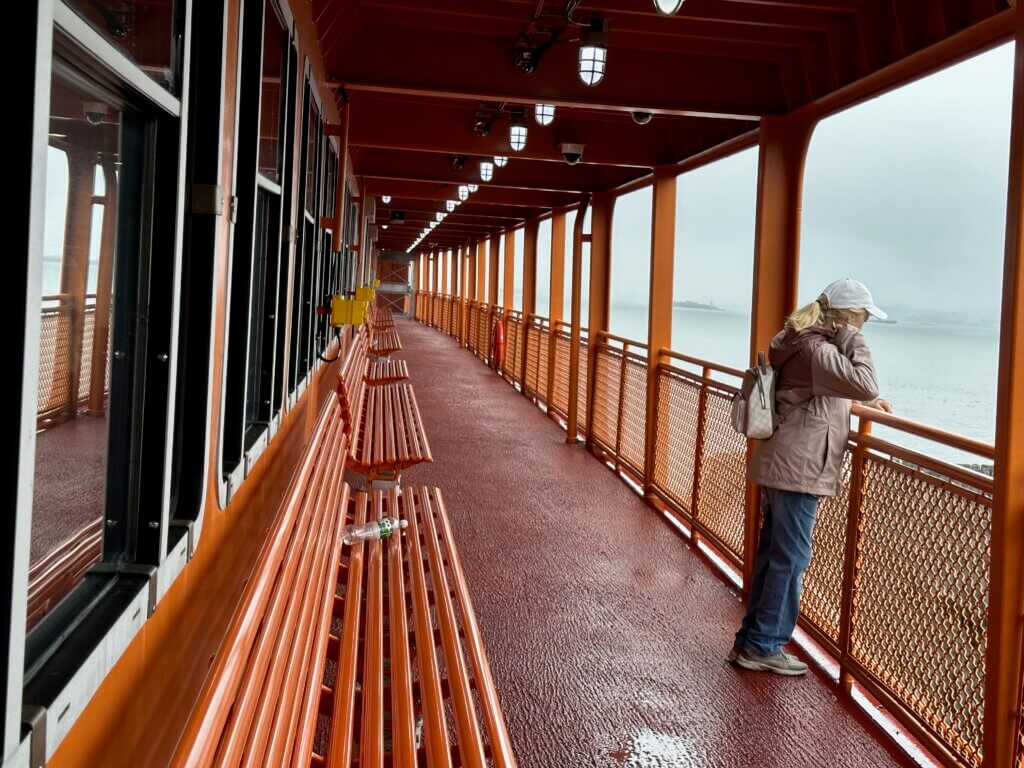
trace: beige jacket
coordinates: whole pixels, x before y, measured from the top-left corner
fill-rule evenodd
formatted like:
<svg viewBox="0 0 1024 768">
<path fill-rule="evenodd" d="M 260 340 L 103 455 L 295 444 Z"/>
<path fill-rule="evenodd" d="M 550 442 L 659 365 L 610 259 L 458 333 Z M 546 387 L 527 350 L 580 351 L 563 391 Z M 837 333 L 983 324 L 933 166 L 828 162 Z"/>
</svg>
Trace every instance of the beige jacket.
<svg viewBox="0 0 1024 768">
<path fill-rule="evenodd" d="M 849 434 L 851 400 L 870 402 L 878 399 L 878 384 L 872 359 L 861 332 L 848 324 L 834 327 L 816 326 L 797 333 L 781 332 L 770 343 L 769 360 L 777 372 L 776 406 L 780 415 L 780 425 L 772 437 L 758 444 L 749 464 L 747 479 L 760 486 L 821 496 L 836 496 L 842 491 L 842 465 Z"/>
</svg>

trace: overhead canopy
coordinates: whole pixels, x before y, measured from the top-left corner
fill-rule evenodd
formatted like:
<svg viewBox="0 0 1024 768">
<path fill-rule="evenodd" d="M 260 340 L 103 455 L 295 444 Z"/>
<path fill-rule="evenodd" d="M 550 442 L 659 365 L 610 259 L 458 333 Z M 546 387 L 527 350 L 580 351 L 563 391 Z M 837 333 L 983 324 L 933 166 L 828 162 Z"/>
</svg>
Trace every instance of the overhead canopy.
<svg viewBox="0 0 1024 768">
<path fill-rule="evenodd" d="M 648 176 L 655 166 L 673 166 L 756 129 L 761 116 L 782 115 L 840 92 L 929 47 L 984 25 L 996 36 L 1012 28 L 1008 0 L 686 0 L 677 16 L 659 16 L 650 0 L 429 0 L 312 0 L 324 64 L 339 103 L 349 101 L 349 138 L 355 175 L 364 178 L 366 194 L 392 196 L 390 205 L 378 205 L 377 223 L 387 223 L 392 211 L 405 212 L 405 224 L 390 224 L 377 241 L 382 248 L 406 250 L 446 200 L 455 200 L 459 184 L 478 184 L 481 188 L 432 232 L 425 246 L 449 247 L 488 236 L 552 208 L 575 204 L 583 193 L 617 189 Z M 576 72 L 580 38 L 596 19 L 608 22 L 606 75 L 596 86 L 586 86 Z M 529 137 L 521 153 L 509 145 L 510 112 L 523 108 Z M 481 180 L 480 161 L 505 154 L 510 161 L 487 182 Z M 545 127 L 533 120 L 533 106 L 539 102 L 556 106 L 555 120 Z M 562 158 L 562 143 L 583 144 L 581 162 L 571 166 Z M 516 64 L 532 57 L 537 67 L 532 75 L 521 75 Z"/>
</svg>

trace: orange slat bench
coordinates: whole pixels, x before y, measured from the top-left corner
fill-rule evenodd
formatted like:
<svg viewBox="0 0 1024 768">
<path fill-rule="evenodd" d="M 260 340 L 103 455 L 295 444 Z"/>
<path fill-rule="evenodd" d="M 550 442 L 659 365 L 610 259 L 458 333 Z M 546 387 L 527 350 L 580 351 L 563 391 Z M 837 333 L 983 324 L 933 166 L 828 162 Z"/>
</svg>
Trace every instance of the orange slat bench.
<svg viewBox="0 0 1024 768">
<path fill-rule="evenodd" d="M 388 358 L 378 358 L 367 360 L 364 380 L 366 384 L 375 385 L 390 384 L 405 380 L 410 377 L 406 361 Z"/>
<path fill-rule="evenodd" d="M 369 350 L 370 354 L 377 356 L 387 356 L 396 351 L 400 351 L 402 347 L 397 331 L 393 328 L 390 329 L 373 331 L 373 337 Z"/>
<path fill-rule="evenodd" d="M 370 481 L 381 480 L 398 482 L 402 471 L 416 464 L 433 460 L 412 386 L 406 382 L 367 387 L 363 388 L 363 406 L 360 418 L 354 429 L 350 450 L 349 468 L 368 477 Z"/>
<path fill-rule="evenodd" d="M 337 389 L 344 421 L 345 433 L 350 437 L 349 468 L 368 477 L 370 481 L 398 481 L 402 470 L 419 463 L 433 461 L 412 386 L 403 382 L 367 386 L 365 375 L 367 358 L 366 336 L 362 331 L 356 335 L 355 343 L 340 372 Z"/>
<path fill-rule="evenodd" d="M 393 313 L 391 309 L 374 306 L 372 309 L 372 325 L 375 330 L 380 329 L 388 329 L 394 327 Z"/>
<path fill-rule="evenodd" d="M 409 520 L 405 532 L 382 541 L 356 543 L 344 553 L 332 620 L 338 631 L 331 636 L 329 650 L 333 679 L 326 679 L 319 702 L 321 724 L 309 764 L 337 768 L 377 766 L 447 768 L 516 768 L 515 759 L 441 492 L 437 488 L 413 487 L 354 494 L 348 517 L 357 523 L 389 516 Z"/>
<path fill-rule="evenodd" d="M 342 549 L 341 535 L 351 494 L 343 478 L 347 444 L 339 402 L 332 398 L 321 414 L 310 440 L 243 590 L 232 619 L 173 759 L 174 766 L 248 765 L 275 766 L 308 764 L 317 728 L 318 711 Z"/>
</svg>

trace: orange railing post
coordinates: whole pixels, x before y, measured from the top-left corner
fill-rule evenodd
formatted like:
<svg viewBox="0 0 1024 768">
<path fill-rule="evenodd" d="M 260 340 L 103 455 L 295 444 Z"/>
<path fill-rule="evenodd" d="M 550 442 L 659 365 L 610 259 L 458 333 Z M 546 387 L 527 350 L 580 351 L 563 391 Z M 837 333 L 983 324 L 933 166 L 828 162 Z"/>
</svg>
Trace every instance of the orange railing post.
<svg viewBox="0 0 1024 768">
<path fill-rule="evenodd" d="M 871 421 L 862 417 L 858 424 L 857 440 L 851 460 L 851 470 L 843 567 L 843 576 L 840 600 L 840 627 L 839 640 L 840 690 L 849 695 L 853 684 L 853 677 L 849 665 L 851 646 L 853 593 L 856 580 L 856 562 L 863 493 L 863 481 L 865 456 L 867 449 L 864 438 L 871 434 Z"/>
<path fill-rule="evenodd" d="M 693 475 L 690 504 L 690 515 L 693 523 L 692 536 L 695 544 L 699 538 L 699 525 L 700 487 L 706 432 L 708 390 L 706 383 L 711 375 L 711 369 L 705 365 L 702 369 L 702 380 L 699 387 L 695 436 L 696 441 L 694 446 Z"/>
<path fill-rule="evenodd" d="M 588 447 L 592 446 L 593 416 L 593 400 L 598 343 L 600 332 L 609 330 L 610 300 L 611 236 L 615 197 L 610 193 L 602 192 L 594 194 L 590 240 L 591 244 L 588 329 L 594 342 L 588 347 L 587 436 L 586 440 Z"/>
<path fill-rule="evenodd" d="M 554 395 L 556 354 L 556 329 L 563 316 L 564 292 L 565 232 L 565 223 L 566 215 L 564 211 L 558 211 L 552 215 L 550 263 L 549 298 L 549 317 L 547 381 L 544 383 L 545 401 L 550 406 Z"/>
</svg>

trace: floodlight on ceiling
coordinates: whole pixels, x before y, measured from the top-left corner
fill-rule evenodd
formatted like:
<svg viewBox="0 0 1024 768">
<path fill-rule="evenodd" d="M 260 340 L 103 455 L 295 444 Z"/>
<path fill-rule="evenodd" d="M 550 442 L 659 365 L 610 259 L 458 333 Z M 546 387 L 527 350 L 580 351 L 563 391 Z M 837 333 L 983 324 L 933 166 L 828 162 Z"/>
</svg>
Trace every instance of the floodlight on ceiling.
<svg viewBox="0 0 1024 768">
<path fill-rule="evenodd" d="M 488 182 L 493 178 L 494 168 L 494 164 L 490 161 L 484 160 L 480 162 L 480 177 L 482 181 Z"/>
<path fill-rule="evenodd" d="M 555 104 L 537 104 L 534 108 L 534 116 L 537 123 L 542 126 L 550 125 L 553 121 L 555 116 Z"/>
<path fill-rule="evenodd" d="M 494 164 L 499 168 L 503 168 L 508 164 L 509 160 L 508 156 L 494 156 Z"/>
<path fill-rule="evenodd" d="M 475 193 L 478 191 L 479 187 L 477 184 L 469 184 L 468 187 L 470 193 Z"/>
<path fill-rule="evenodd" d="M 444 218 L 444 214 L 440 212 L 436 212 L 435 216 L 436 222 L 440 223 L 443 219 Z"/>
<path fill-rule="evenodd" d="M 458 188 L 458 196 L 460 201 L 464 201 L 468 199 L 470 192 L 470 188 L 466 185 L 460 185 Z"/>
<path fill-rule="evenodd" d="M 453 212 L 457 204 L 454 200 L 447 200 L 446 203 L 446 208 L 448 212 Z"/>
<path fill-rule="evenodd" d="M 578 59 L 578 73 L 581 80 L 586 86 L 595 86 L 603 80 L 605 73 L 607 61 L 608 26 L 607 20 L 594 19 L 581 35 Z"/>
<path fill-rule="evenodd" d="M 670 16 L 675 14 L 679 11 L 683 4 L 684 0 L 653 0 L 655 8 L 660 15 Z"/>
</svg>

